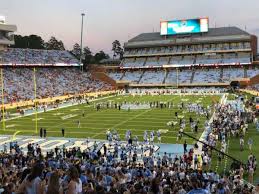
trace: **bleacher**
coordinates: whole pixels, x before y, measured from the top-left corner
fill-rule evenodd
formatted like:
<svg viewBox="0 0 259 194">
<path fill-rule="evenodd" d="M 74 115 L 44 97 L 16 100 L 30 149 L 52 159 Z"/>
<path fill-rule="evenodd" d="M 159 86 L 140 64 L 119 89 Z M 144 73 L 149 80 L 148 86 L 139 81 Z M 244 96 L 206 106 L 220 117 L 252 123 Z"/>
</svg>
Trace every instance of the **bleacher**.
<svg viewBox="0 0 259 194">
<path fill-rule="evenodd" d="M 183 71 L 179 71 L 178 76 L 178 83 L 182 84 L 180 83 L 185 84 L 190 83 L 192 74 L 193 73 L 192 70 L 181 70 Z"/>
<path fill-rule="evenodd" d="M 6 49 L 8 50 L 1 51 L 2 62 L 6 64 L 17 64 L 15 65 L 22 64 L 28 64 L 28 65 L 32 64 L 36 65 L 37 64 L 46 64 L 44 65 L 51 64 L 49 65 L 58 64 L 75 64 L 79 65 L 79 61 L 71 54 L 67 51 L 53 50 L 47 50 L 29 49 L 11 48 Z"/>
<path fill-rule="evenodd" d="M 165 72 L 163 71 L 145 71 L 140 81 L 138 82 L 141 84 L 162 84 L 163 80 L 164 80 Z"/>
<path fill-rule="evenodd" d="M 170 57 L 160 57 L 158 61 L 158 66 L 168 65 L 168 64 Z"/>
<path fill-rule="evenodd" d="M 1 51 L 1 62 L 3 66 L 3 76 L 5 97 L 4 100 L 7 103 L 35 99 L 34 88 L 34 74 L 35 72 L 36 84 L 36 98 L 42 98 L 60 96 L 67 94 L 74 94 L 86 92 L 93 92 L 97 90 L 104 90 L 111 89 L 110 85 L 98 80 L 99 81 L 94 80 L 92 76 L 89 72 L 83 72 L 77 67 L 68 67 L 71 66 L 79 66 L 79 61 L 67 51 L 46 50 L 28 49 L 17 49 L 9 48 L 6 50 Z M 113 75 L 118 77 L 118 72 Z M 34 66 L 36 70 L 34 73 Z M 65 67 L 58 67 L 63 66 Z"/>
<path fill-rule="evenodd" d="M 148 58 L 147 59 L 145 65 L 145 66 L 149 66 L 153 67 L 162 66 L 160 65 L 159 64 L 158 59 L 155 57 L 150 57 Z"/>
<path fill-rule="evenodd" d="M 122 80 L 131 81 L 133 83 L 137 83 L 139 80 L 143 72 L 142 71 L 138 71 L 132 72 L 128 71 L 126 73 L 125 71 L 125 75 L 122 77 Z"/>
<path fill-rule="evenodd" d="M 250 78 L 255 76 L 259 74 L 259 68 L 251 68 L 247 69 L 247 77 L 251 77 Z"/>
<path fill-rule="evenodd" d="M 103 82 L 93 80 L 90 73 L 86 72 L 81 72 L 79 68 L 71 67 L 51 67 L 47 68 L 41 67 L 42 68 L 37 68 L 35 73 L 37 90 L 36 91 L 37 98 L 60 96 L 67 94 L 73 94 L 87 92 L 91 92 L 106 89 L 106 90 L 111 88 L 111 86 Z M 29 100 L 34 99 L 34 72 L 33 68 L 23 67 L 14 68 L 6 67 L 3 71 L 5 98 L 5 102 L 15 102 L 23 100 Z"/>
<path fill-rule="evenodd" d="M 165 80 L 165 84 L 176 84 L 177 82 L 177 71 L 176 70 L 173 70 L 169 71 Z"/>
<path fill-rule="evenodd" d="M 109 72 L 109 76 L 118 81 L 119 80 L 129 81 L 136 84 L 138 83 L 141 84 L 174 84 L 172 85 L 181 84 L 195 84 L 228 83 L 233 80 L 241 78 L 245 78 L 245 68 L 227 68 L 212 68 L 190 69 L 186 69 L 152 70 L 145 69 L 132 71 L 126 71 L 124 76 L 122 72 L 118 73 L 114 72 Z M 258 74 L 259 74 L 259 69 L 255 68 L 247 69 L 247 77 L 250 78 Z"/>
<path fill-rule="evenodd" d="M 253 62 L 254 58 L 252 58 L 254 52 L 253 47 L 252 35 L 236 27 L 223 27 L 221 28 L 210 28 L 208 33 L 171 36 L 164 37 L 157 33 L 143 33 L 131 39 L 125 43 L 125 49 L 124 58 L 120 67 L 120 72 L 124 68 L 134 68 L 135 71 L 125 73 L 122 80 L 127 80 L 135 84 L 153 84 L 180 85 L 188 86 L 197 85 L 224 86 L 228 85 L 231 81 L 240 78 L 251 77 L 257 73 L 250 69 L 246 70 Z"/>
<path fill-rule="evenodd" d="M 226 68 L 228 69 L 224 69 L 223 74 L 223 76 L 221 80 L 223 82 L 228 82 L 234 79 L 243 78 L 244 78 L 244 69 L 242 68 Z"/>
<path fill-rule="evenodd" d="M 116 80 L 120 80 L 122 78 L 123 74 L 122 72 L 116 72 L 112 71 L 114 72 L 109 72 L 109 74 L 108 74 L 112 79 Z"/>
<path fill-rule="evenodd" d="M 220 70 L 218 69 L 200 69 L 195 71 L 194 78 L 192 83 L 218 83 L 220 78 Z"/>
</svg>

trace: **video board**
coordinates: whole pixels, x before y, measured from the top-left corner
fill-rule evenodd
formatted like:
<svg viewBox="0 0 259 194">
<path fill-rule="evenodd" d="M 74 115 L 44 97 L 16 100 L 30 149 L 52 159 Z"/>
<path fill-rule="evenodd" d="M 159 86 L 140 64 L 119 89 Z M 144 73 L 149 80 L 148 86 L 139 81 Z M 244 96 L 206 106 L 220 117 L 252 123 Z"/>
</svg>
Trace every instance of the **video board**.
<svg viewBox="0 0 259 194">
<path fill-rule="evenodd" d="M 196 19 L 179 20 L 169 21 L 162 21 L 160 24 L 160 34 L 163 35 L 173 35 L 180 34 L 197 33 L 208 32 L 209 24 L 209 19 L 207 18 L 200 18 Z"/>
</svg>

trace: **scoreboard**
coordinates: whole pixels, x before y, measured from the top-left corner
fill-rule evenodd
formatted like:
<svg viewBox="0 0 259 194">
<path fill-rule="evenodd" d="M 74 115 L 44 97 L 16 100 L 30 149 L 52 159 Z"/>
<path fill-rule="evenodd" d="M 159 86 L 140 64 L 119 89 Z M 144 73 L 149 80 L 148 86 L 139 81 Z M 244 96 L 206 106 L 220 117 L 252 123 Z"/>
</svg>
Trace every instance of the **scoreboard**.
<svg viewBox="0 0 259 194">
<path fill-rule="evenodd" d="M 169 21 L 162 21 L 160 24 L 160 34 L 163 35 L 169 35 L 184 34 L 197 33 L 208 32 L 209 24 L 209 19 L 207 18 L 200 18 L 196 19 L 179 20 Z"/>
</svg>

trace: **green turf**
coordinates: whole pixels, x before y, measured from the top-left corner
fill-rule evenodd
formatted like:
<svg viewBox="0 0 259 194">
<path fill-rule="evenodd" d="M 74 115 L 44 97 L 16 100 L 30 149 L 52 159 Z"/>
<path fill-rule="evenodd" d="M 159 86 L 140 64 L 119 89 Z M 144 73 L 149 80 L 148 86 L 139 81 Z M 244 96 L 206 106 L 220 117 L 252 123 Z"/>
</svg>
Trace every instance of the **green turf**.
<svg viewBox="0 0 259 194">
<path fill-rule="evenodd" d="M 185 110 L 181 110 L 175 106 L 171 109 L 164 109 L 156 108 L 144 110 L 132 110 L 128 112 L 127 110 L 103 109 L 97 112 L 94 107 L 94 103 L 101 102 L 105 104 L 109 101 L 118 102 L 149 102 L 151 101 L 172 102 L 179 105 L 181 101 L 188 102 L 195 102 L 199 101 L 205 106 L 210 105 L 214 102 L 219 100 L 221 96 L 217 96 L 175 95 L 161 95 L 157 96 L 146 95 L 142 96 L 122 96 L 110 97 L 105 99 L 90 103 L 90 105 L 84 104 L 74 106 L 51 111 L 44 113 L 40 113 L 36 116 L 43 119 L 38 121 L 38 128 L 42 127 L 46 128 L 48 132 L 48 136 L 52 136 L 61 137 L 61 128 L 65 128 L 66 132 L 66 137 L 73 137 L 84 138 L 88 137 L 96 139 L 106 139 L 106 129 L 115 129 L 119 132 L 121 139 L 124 139 L 126 130 L 131 129 L 133 134 L 138 136 L 141 141 L 145 130 L 153 130 L 164 129 L 169 131 L 166 133 L 162 134 L 162 143 L 181 143 L 185 140 L 190 144 L 194 144 L 193 140 L 185 137 L 180 141 L 176 141 L 177 134 L 179 129 L 179 123 L 174 128 L 167 126 L 167 122 L 172 121 L 177 121 L 174 114 L 177 111 L 179 115 L 184 115 L 187 122 L 189 121 L 189 117 L 191 116 L 196 120 L 198 116 L 194 113 L 189 113 Z M 245 138 L 246 142 L 246 149 L 242 152 L 239 151 L 239 139 L 231 138 L 229 144 L 228 154 L 245 163 L 250 152 L 248 151 L 247 140 L 251 136 L 254 141 L 253 152 L 258 160 L 259 158 L 259 134 L 255 132 L 255 128 L 254 124 L 249 124 L 249 130 Z M 6 130 L 2 131 L 2 123 L 0 127 L 0 133 L 5 134 L 13 134 L 17 131 L 20 131 L 19 135 L 40 135 L 35 133 L 35 121 L 33 121 L 35 115 L 25 117 L 12 120 L 6 122 Z M 214 152 L 211 169 L 221 173 L 227 173 L 230 165 L 232 161 L 226 157 L 221 163 L 218 163 L 216 155 Z M 199 127 L 200 131 L 196 134 L 190 130 L 189 124 L 187 124 L 186 132 L 195 137 L 199 138 L 202 132 L 203 125 L 205 120 L 204 116 L 199 117 L 200 123 Z M 77 116 L 66 120 L 62 120 L 61 117 L 70 114 L 76 114 Z M 259 169 L 258 167 L 256 173 L 254 176 L 256 181 L 259 174 Z M 236 97 L 232 94 L 228 96 L 228 100 L 232 100 Z M 81 123 L 81 128 L 77 128 L 77 122 L 79 119 Z M 85 117 L 82 117 L 83 110 L 85 113 Z M 63 115 L 55 115 L 58 113 Z M 9 126 L 16 125 L 13 127 Z"/>
<path fill-rule="evenodd" d="M 132 110 L 128 111 L 126 110 L 108 109 L 104 108 L 97 112 L 94 106 L 94 101 L 89 105 L 83 104 L 42 113 L 38 113 L 37 117 L 42 119 L 38 121 L 38 128 L 43 127 L 47 129 L 48 136 L 61 136 L 61 128 L 65 128 L 67 137 L 77 137 L 84 138 L 88 137 L 96 139 L 105 139 L 107 129 L 115 129 L 119 132 L 121 139 L 124 139 L 126 130 L 130 129 L 135 137 L 136 134 L 141 141 L 145 130 L 152 130 L 156 131 L 160 129 L 168 130 L 167 133 L 162 134 L 162 143 L 176 143 L 176 139 L 179 128 L 179 118 L 178 123 L 174 128 L 166 125 L 170 121 L 178 121 L 174 114 L 177 110 L 178 115 L 183 115 L 187 123 L 191 115 L 196 121 L 197 115 L 194 113 L 188 113 L 185 109 L 181 110 L 175 106 L 171 109 L 165 108 L 164 109 L 156 108 L 144 110 Z M 151 102 L 155 101 L 168 102 L 172 102 L 177 105 L 184 101 L 184 103 L 191 102 L 197 102 L 201 103 L 205 106 L 210 105 L 214 100 L 219 100 L 220 96 L 187 96 L 167 95 L 155 96 L 147 95 L 145 96 L 120 96 L 107 98 L 99 101 L 105 104 L 109 101 L 118 102 Z M 7 121 L 5 122 L 6 127 L 5 131 L 1 130 L 1 133 L 8 134 L 12 134 L 19 130 L 21 135 L 39 135 L 35 133 L 35 115 L 34 115 Z M 200 116 L 199 133 L 196 134 L 192 132 L 188 123 L 185 132 L 189 133 L 194 136 L 199 138 L 202 132 L 203 125 L 205 120 L 205 116 Z M 70 114 L 74 114 L 78 116 L 68 119 L 62 121 L 61 117 Z M 194 143 L 192 139 L 185 138 L 189 144 Z M 77 126 L 77 121 L 80 120 L 81 126 L 79 129 Z M 82 116 L 83 110 L 85 113 L 85 117 Z M 183 143 L 183 138 L 182 140 L 177 143 Z M 58 113 L 62 115 L 57 115 Z"/>
<path fill-rule="evenodd" d="M 251 123 L 253 124 L 249 124 L 249 129 L 245 136 L 245 146 L 243 151 L 240 151 L 239 140 L 239 138 L 233 137 L 229 138 L 229 140 L 228 145 L 229 143 L 228 153 L 229 155 L 242 162 L 245 164 L 247 163 L 248 157 L 251 153 L 257 158 L 258 161 L 259 157 L 259 133 L 255 131 L 257 130 L 255 128 L 255 124 Z M 215 170 L 221 174 L 227 174 L 229 170 L 230 166 L 233 161 L 230 159 L 226 157 L 219 163 L 217 159 L 217 154 L 214 150 L 213 154 L 212 163 L 212 169 Z M 254 183 L 259 183 L 259 169 L 257 166 L 257 168 L 254 175 Z M 253 144 L 252 151 L 249 150 L 247 142 L 250 137 L 253 139 Z M 248 174 L 246 172 L 243 176 L 247 179 Z"/>
</svg>

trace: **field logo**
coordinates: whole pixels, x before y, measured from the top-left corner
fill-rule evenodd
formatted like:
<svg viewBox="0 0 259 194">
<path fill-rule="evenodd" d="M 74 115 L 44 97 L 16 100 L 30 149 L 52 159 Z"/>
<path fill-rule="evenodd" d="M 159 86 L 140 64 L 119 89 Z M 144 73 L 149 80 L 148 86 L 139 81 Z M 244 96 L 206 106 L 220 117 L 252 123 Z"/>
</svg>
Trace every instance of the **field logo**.
<svg viewBox="0 0 259 194">
<path fill-rule="evenodd" d="M 143 110 L 150 109 L 150 105 L 148 104 L 123 104 L 121 107 L 121 109 L 126 110 Z"/>
<path fill-rule="evenodd" d="M 172 126 L 173 125 L 174 126 L 179 122 L 173 121 L 169 121 L 168 123 L 167 121 L 167 126 Z"/>
</svg>

